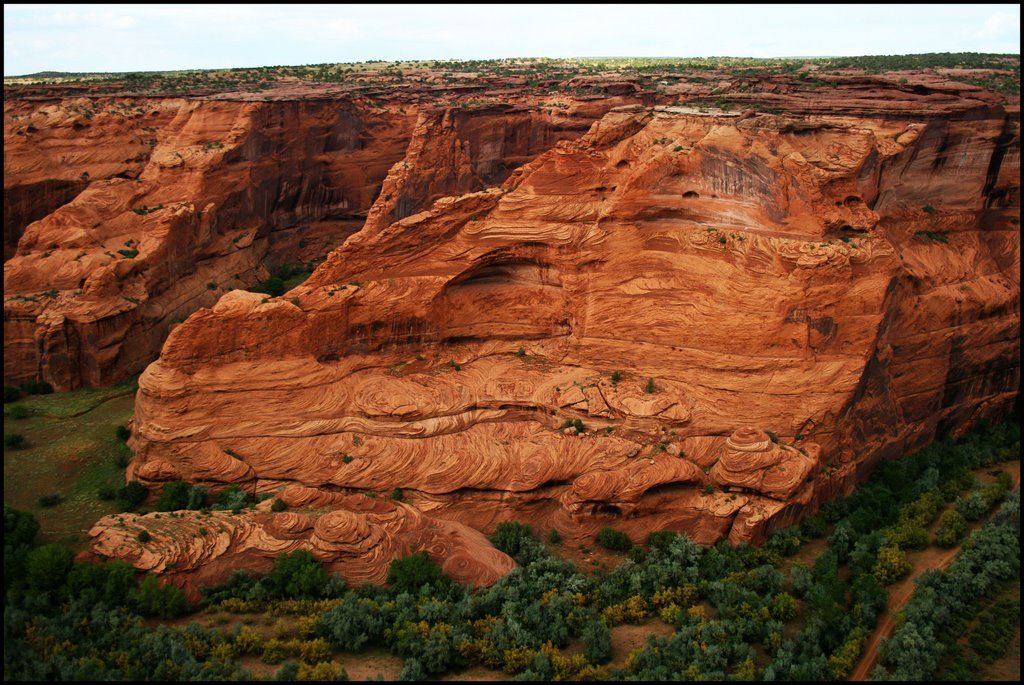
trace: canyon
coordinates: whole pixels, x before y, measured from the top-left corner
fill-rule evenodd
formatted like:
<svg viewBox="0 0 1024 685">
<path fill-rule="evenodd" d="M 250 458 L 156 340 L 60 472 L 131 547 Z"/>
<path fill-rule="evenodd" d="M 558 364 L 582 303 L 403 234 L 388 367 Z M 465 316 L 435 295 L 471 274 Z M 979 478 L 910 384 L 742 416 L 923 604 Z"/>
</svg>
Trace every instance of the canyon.
<svg viewBox="0 0 1024 685">
<path fill-rule="evenodd" d="M 499 522 L 516 519 L 582 544 L 608 525 L 641 542 L 654 530 L 683 530 L 698 542 L 757 543 L 855 487 L 879 460 L 899 456 L 1015 407 L 1020 385 L 1019 100 L 932 71 L 894 75 L 836 74 L 825 89 L 786 74 L 647 80 L 618 73 L 576 78 L 542 93 L 512 77 L 468 78 L 465 86 L 378 81 L 358 86 L 279 84 L 269 91 L 135 96 L 83 87 L 5 92 L 5 381 L 46 380 L 59 390 L 109 384 L 140 372 L 127 477 L 155 490 L 173 479 L 279 498 L 287 512 L 262 503 L 244 513 L 106 516 L 90 531 L 97 558 L 125 558 L 195 592 L 238 567 L 267 571 L 277 553 L 305 548 L 350 582 L 383 582 L 389 560 L 422 548 L 462 583 L 490 584 L 515 564 L 485 540 Z M 319 262 L 307 280 L 278 298 L 249 291 L 279 265 Z"/>
</svg>

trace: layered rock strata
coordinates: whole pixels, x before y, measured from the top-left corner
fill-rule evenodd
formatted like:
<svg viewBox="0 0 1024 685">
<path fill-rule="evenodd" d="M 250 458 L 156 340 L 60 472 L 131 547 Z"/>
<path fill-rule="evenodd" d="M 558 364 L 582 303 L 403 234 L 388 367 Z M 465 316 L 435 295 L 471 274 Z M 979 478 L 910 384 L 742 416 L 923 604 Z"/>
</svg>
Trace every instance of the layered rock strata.
<svg viewBox="0 0 1024 685">
<path fill-rule="evenodd" d="M 510 557 L 494 549 L 481 533 L 460 524 L 435 519 L 401 503 L 372 499 L 362 495 L 346 495 L 293 485 L 278 494 L 289 510 L 274 513 L 269 500 L 240 516 L 224 510 L 205 513 L 194 511 L 144 515 L 127 514 L 102 518 L 90 532 L 94 537 L 92 549 L 94 556 L 124 558 L 141 570 L 162 575 L 166 581 L 184 587 L 191 602 L 200 600 L 200 588 L 220 581 L 241 567 L 256 573 L 270 571 L 276 557 L 300 550 L 309 551 L 329 572 L 338 574 L 352 587 L 365 582 L 385 584 L 390 561 L 423 550 L 452 579 L 471 585 L 491 584 L 515 566 Z M 150 534 L 145 543 L 138 540 L 141 532 Z"/>
<path fill-rule="evenodd" d="M 439 200 L 428 209 L 348 240 L 301 286 L 277 300 L 234 290 L 178 327 L 140 379 L 130 476 L 152 485 L 178 478 L 214 485 L 244 482 L 263 492 L 293 483 L 329 489 L 386 491 L 399 486 L 419 511 L 489 532 L 499 520 L 520 519 L 583 541 L 608 524 L 641 541 L 651 529 L 683 529 L 699 541 L 754 541 L 814 510 L 821 499 L 849 491 L 877 459 L 913 450 L 952 425 L 963 426 L 1011 407 L 1019 389 L 1019 117 L 969 102 L 935 117 L 712 116 L 681 108 L 627 108 L 607 114 L 580 140 L 565 142 L 515 171 L 501 187 Z"/>
<path fill-rule="evenodd" d="M 211 306 L 225 290 L 251 287 L 268 276 L 267 269 L 320 257 L 362 227 L 368 213 L 378 229 L 440 197 L 502 182 L 513 169 L 562 140 L 582 136 L 594 119 L 625 99 L 617 98 L 544 110 L 530 106 L 410 107 L 344 99 L 293 99 L 81 98 L 58 101 L 5 101 L 5 383 L 44 379 L 59 390 L 110 384 L 141 371 L 157 355 L 169 329 L 201 306 Z"/>
</svg>

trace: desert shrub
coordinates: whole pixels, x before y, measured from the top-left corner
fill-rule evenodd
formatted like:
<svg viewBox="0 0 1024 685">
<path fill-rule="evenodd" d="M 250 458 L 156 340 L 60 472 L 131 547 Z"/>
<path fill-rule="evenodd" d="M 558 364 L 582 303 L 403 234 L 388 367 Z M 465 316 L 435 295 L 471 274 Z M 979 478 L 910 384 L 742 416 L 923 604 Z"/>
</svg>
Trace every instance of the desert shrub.
<svg viewBox="0 0 1024 685">
<path fill-rule="evenodd" d="M 130 438 L 131 434 L 129 428 L 125 425 L 119 425 L 116 430 L 116 437 L 122 441 L 126 441 Z"/>
<path fill-rule="evenodd" d="M 4 404 L 9 403 L 17 401 L 21 396 L 21 391 L 18 387 L 12 386 L 4 386 Z"/>
<path fill-rule="evenodd" d="M 31 415 L 32 412 L 29 407 L 23 404 L 13 404 L 5 410 L 5 416 L 11 419 L 18 420 L 24 419 Z"/>
<path fill-rule="evenodd" d="M 556 528 L 552 528 L 549 532 L 548 537 L 549 542 L 553 544 L 560 544 L 563 538 Z"/>
<path fill-rule="evenodd" d="M 321 596 L 329 581 L 329 577 L 320 562 L 316 560 L 308 550 L 297 550 L 293 553 L 278 556 L 275 560 L 273 568 L 267 579 L 267 584 L 274 596 L 286 598 L 316 598 Z"/>
<path fill-rule="evenodd" d="M 772 616 L 783 623 L 787 623 L 797 616 L 798 606 L 796 600 L 786 592 L 782 592 L 774 596 L 771 605 L 770 611 Z"/>
<path fill-rule="evenodd" d="M 20 384 L 21 391 L 27 394 L 41 395 L 52 394 L 54 390 L 50 383 L 42 381 L 33 381 Z"/>
<path fill-rule="evenodd" d="M 128 466 L 133 456 L 132 452 L 125 443 L 119 442 L 108 451 L 112 456 L 113 462 L 117 468 L 122 469 Z"/>
<path fill-rule="evenodd" d="M 31 545 L 40 527 L 38 522 L 32 514 L 15 509 L 5 503 L 4 508 L 4 537 L 5 553 L 8 548 L 15 549 Z"/>
<path fill-rule="evenodd" d="M 290 654 L 285 641 L 273 638 L 265 642 L 263 651 L 261 655 L 261 661 L 267 664 L 274 665 L 282 663 Z"/>
<path fill-rule="evenodd" d="M 158 616 L 165 619 L 172 618 L 186 614 L 190 608 L 181 589 L 171 584 L 161 584 L 154 575 L 147 575 L 140 584 L 135 595 L 135 603 L 139 613 L 145 616 Z"/>
<path fill-rule="evenodd" d="M 1005 655 L 1010 642 L 1020 621 L 1020 599 L 1007 602 L 995 604 L 982 614 L 977 624 L 971 632 L 968 639 L 969 644 L 982 658 L 986 663 L 991 663 Z"/>
<path fill-rule="evenodd" d="M 315 664 L 331 660 L 331 650 L 330 645 L 324 638 L 317 638 L 312 640 L 300 641 L 299 646 L 300 651 L 299 654 L 301 661 L 311 664 Z"/>
<path fill-rule="evenodd" d="M 935 541 L 938 546 L 947 548 L 952 547 L 958 543 L 963 538 L 967 531 L 967 524 L 964 516 L 954 509 L 943 511 L 939 519 L 939 526 L 935 532 Z"/>
<path fill-rule="evenodd" d="M 142 530 L 136 536 L 138 541 L 144 543 L 148 543 L 152 539 L 150 534 L 147 530 Z"/>
<path fill-rule="evenodd" d="M 345 669 L 329 661 L 322 661 L 315 664 L 300 663 L 298 667 L 297 680 L 302 681 L 348 681 L 348 676 Z"/>
<path fill-rule="evenodd" d="M 38 497 L 37 502 L 40 507 L 48 508 L 60 504 L 63 500 L 62 494 L 57 493 L 51 493 Z"/>
<path fill-rule="evenodd" d="M 139 481 L 133 480 L 117 490 L 116 499 L 118 506 L 124 511 L 130 511 L 140 504 L 145 501 L 150 492 Z"/>
<path fill-rule="evenodd" d="M 583 630 L 582 637 L 585 644 L 585 655 L 588 661 L 593 664 L 602 664 L 608 662 L 612 655 L 612 646 L 610 630 L 607 624 L 600 620 L 592 620 L 587 622 Z"/>
<path fill-rule="evenodd" d="M 418 552 L 403 558 L 394 559 L 389 566 L 387 581 L 395 593 L 407 592 L 417 595 L 423 586 L 429 584 L 436 589 L 445 584 L 446 578 L 437 564 L 433 562 L 425 552 Z"/>
<path fill-rule="evenodd" d="M 349 591 L 339 604 L 324 613 L 317 624 L 316 632 L 331 641 L 334 646 L 347 651 L 357 651 L 366 644 L 380 640 L 383 635 L 384 625 L 379 605 L 372 599 L 360 596 L 354 591 Z"/>
<path fill-rule="evenodd" d="M 652 550 L 658 550 L 665 552 L 671 544 L 679 535 L 672 531 L 657 531 L 649 534 L 647 540 L 648 547 Z"/>
<path fill-rule="evenodd" d="M 191 510 L 200 510 L 205 506 L 208 496 L 208 489 L 204 486 L 192 486 L 188 493 L 188 497 L 184 508 Z"/>
<path fill-rule="evenodd" d="M 402 488 L 396 487 L 391 494 L 391 499 L 397 501 L 402 501 L 404 497 L 404 493 Z"/>
<path fill-rule="evenodd" d="M 534 535 L 530 525 L 509 521 L 499 523 L 490 539 L 492 543 L 496 548 L 510 556 L 523 566 L 548 556 L 548 552 L 540 541 Z"/>
<path fill-rule="evenodd" d="M 73 553 L 69 548 L 58 544 L 49 544 L 31 549 L 27 554 L 25 561 L 25 582 L 30 589 L 38 591 L 49 591 L 56 592 L 64 585 L 65 581 L 73 566 Z"/>
<path fill-rule="evenodd" d="M 253 292 L 266 294 L 270 296 L 275 297 L 283 295 L 285 291 L 285 285 L 283 279 L 277 276 L 272 276 L 267 280 L 252 288 Z"/>
<path fill-rule="evenodd" d="M 790 585 L 793 592 L 797 597 L 804 598 L 814 582 L 812 571 L 807 566 L 798 563 L 793 565 L 790 571 Z"/>
<path fill-rule="evenodd" d="M 26 446 L 26 441 L 23 435 L 16 433 L 5 433 L 4 440 L 5 447 L 15 449 L 16 449 Z"/>
<path fill-rule="evenodd" d="M 956 501 L 956 510 L 968 521 L 978 521 L 984 516 L 988 509 L 983 496 L 980 490 L 975 490 L 965 496 L 959 497 Z"/>
<path fill-rule="evenodd" d="M 216 503 L 212 508 L 220 510 L 234 510 L 243 508 L 249 504 L 249 498 L 246 492 L 236 485 L 232 485 L 220 492 L 217 497 Z"/>
<path fill-rule="evenodd" d="M 875 578 L 882 586 L 889 585 L 902 577 L 911 570 L 911 564 L 907 561 L 904 553 L 899 547 L 887 546 L 880 549 L 874 571 Z"/>
<path fill-rule="evenodd" d="M 283 500 L 279 499 L 275 499 L 271 506 L 271 510 L 275 512 L 279 512 L 283 511 L 287 509 L 287 505 Z"/>
<path fill-rule="evenodd" d="M 182 480 L 175 480 L 165 484 L 160 495 L 154 504 L 154 508 L 158 511 L 175 511 L 187 508 L 192 488 L 192 485 Z"/>
<path fill-rule="evenodd" d="M 618 552 L 627 553 L 633 547 L 633 543 L 627 535 L 610 527 L 603 527 L 596 537 L 596 542 L 607 549 Z"/>
<path fill-rule="evenodd" d="M 298 680 L 299 668 L 298 663 L 293 660 L 286 660 L 274 674 L 273 679 L 275 681 L 289 682 Z"/>
</svg>

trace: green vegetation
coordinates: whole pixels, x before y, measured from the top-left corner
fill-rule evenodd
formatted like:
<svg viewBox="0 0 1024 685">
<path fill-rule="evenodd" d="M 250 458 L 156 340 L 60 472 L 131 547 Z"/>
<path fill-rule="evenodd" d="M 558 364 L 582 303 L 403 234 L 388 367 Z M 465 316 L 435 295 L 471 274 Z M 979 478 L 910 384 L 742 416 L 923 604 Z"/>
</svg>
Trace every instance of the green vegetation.
<svg viewBox="0 0 1024 685">
<path fill-rule="evenodd" d="M 580 58 L 570 59 L 514 58 L 494 60 L 422 60 L 391 62 L 372 60 L 364 62 L 206 70 L 91 74 L 47 72 L 20 77 L 5 77 L 5 88 L 22 90 L 28 95 L 56 97 L 68 83 L 87 84 L 93 94 L 199 96 L 228 92 L 265 93 L 263 100 L 272 100 L 275 87 L 296 82 L 307 84 L 341 84 L 367 98 L 369 107 L 384 107 L 379 90 L 398 84 L 414 87 L 476 86 L 494 77 L 524 79 L 528 88 L 554 96 L 606 96 L 610 93 L 597 77 L 613 72 L 635 80 L 644 92 L 657 93 L 682 81 L 713 84 L 714 90 L 703 100 L 727 106 L 734 104 L 728 95 L 756 90 L 758 78 L 787 76 L 807 90 L 838 85 L 841 71 L 856 74 L 888 74 L 902 89 L 923 88 L 898 72 L 955 69 L 986 70 L 969 72 L 938 72 L 947 78 L 1009 94 L 1019 93 L 1020 68 L 1019 55 L 978 53 L 931 53 L 911 55 L 803 58 Z M 62 105 L 64 111 L 88 119 L 100 116 L 135 119 L 146 115 L 146 109 L 133 103 L 121 103 L 103 111 L 98 105 Z M 489 92 L 474 90 L 473 94 L 438 105 L 465 107 L 488 102 Z M 221 140 L 202 141 L 203 153 L 224 148 Z M 555 101 L 540 106 L 563 110 L 567 104 Z M 736 84 L 727 88 L 718 86 L 726 78 Z M 151 147 L 157 145 L 155 137 L 142 141 Z"/>
<path fill-rule="evenodd" d="M 17 403 L 5 408 L 4 417 L 16 420 L 24 419 L 31 415 L 31 410 L 26 405 Z"/>
<path fill-rule="evenodd" d="M 300 266 L 285 264 L 276 268 L 269 279 L 253 287 L 250 291 L 277 297 L 294 288 L 306 280 L 312 273 L 314 265 Z"/>
<path fill-rule="evenodd" d="M 621 371 L 613 371 L 610 378 L 613 385 L 617 385 L 622 379 L 623 375 Z"/>
<path fill-rule="evenodd" d="M 633 543 L 627 535 L 610 527 L 604 527 L 599 532 L 596 538 L 596 543 L 609 550 L 618 552 L 627 553 L 633 548 Z"/>
<path fill-rule="evenodd" d="M 40 507 L 52 507 L 58 505 L 63 501 L 63 497 L 58 493 L 51 494 L 43 495 L 38 498 L 38 503 Z"/>
<path fill-rule="evenodd" d="M 88 540 L 87 532 L 94 521 L 107 514 L 114 514 L 139 503 L 128 498 L 119 503 L 114 500 L 119 488 L 125 488 L 124 470 L 132 456 L 124 441 L 117 437 L 117 428 L 124 425 L 131 416 L 133 407 L 134 379 L 112 387 L 37 395 L 25 394 L 18 388 L 20 398 L 17 404 L 5 406 L 5 420 L 16 419 L 16 433 L 24 437 L 19 449 L 5 443 L 4 476 L 4 499 L 7 504 L 34 513 L 43 525 L 42 541 L 71 544 L 78 552 Z M 41 506 L 39 496 L 59 492 L 63 498 L 58 506 Z M 50 386 L 40 384 L 28 389 L 45 392 Z"/>
<path fill-rule="evenodd" d="M 4 438 L 4 444 L 5 448 L 19 449 L 26 445 L 26 441 L 23 435 L 18 433 L 5 433 Z"/>
<path fill-rule="evenodd" d="M 958 441 L 942 440 L 903 460 L 878 463 L 872 478 L 848 498 L 828 503 L 797 529 L 777 531 L 760 547 L 722 543 L 702 548 L 684 535 L 665 531 L 650 534 L 645 548 L 635 548 L 624 533 L 606 527 L 597 543 L 630 555 L 611 571 L 580 572 L 573 563 L 554 558 L 528 525 L 509 521 L 498 525 L 491 542 L 521 564 L 489 588 L 472 589 L 452 582 L 426 553 L 420 551 L 390 564 L 387 588 L 367 585 L 349 589 L 305 551 L 280 556 L 265 577 L 236 572 L 225 584 L 203 590 L 205 612 L 301 612 L 300 638 L 266 637 L 245 625 L 224 632 L 192 626 L 146 628 L 144 616 L 172 617 L 189 611 L 180 592 L 150 576 L 137 581 L 129 564 L 81 564 L 64 545 L 33 546 L 41 527 L 31 515 L 5 507 L 5 678 L 10 679 L 240 679 L 252 676 L 240 668 L 238 659 L 254 657 L 280 665 L 279 677 L 341 676 L 340 670 L 328 663 L 332 651 L 384 648 L 404 659 L 403 676 L 429 678 L 471 665 L 501 670 L 522 679 L 799 680 L 846 679 L 888 600 L 884 582 L 899 575 L 901 558 L 943 530 L 957 528 L 957 516 L 978 521 L 1001 505 L 989 524 L 964 545 L 958 562 L 918 584 L 928 597 L 905 611 L 906 618 L 881 656 L 878 677 L 930 677 L 955 654 L 947 635 L 968 636 L 956 648 L 981 660 L 1006 651 L 998 635 L 981 624 L 1012 625 L 1013 615 L 997 610 L 996 601 L 1019 576 L 1019 493 L 1011 494 L 1008 474 L 992 470 L 980 483 L 974 472 L 1019 456 L 1019 425 L 981 426 Z M 610 667 L 612 627 L 655 620 L 672 625 L 673 634 L 649 639 L 616 668 Z M 114 411 L 96 432 L 97 445 L 126 448 L 117 430 L 128 417 Z M 167 483 L 160 497 L 169 506 L 191 501 L 197 488 Z M 251 503 L 247 493 L 236 487 L 219 492 L 215 506 L 234 509 Z M 817 539 L 810 567 L 786 559 Z M 58 511 L 72 504 L 72 498 L 44 512 Z M 33 413 L 25 423 L 53 418 Z M 135 482 L 132 489 L 145 497 L 145 488 Z M 111 407 L 116 398 L 89 411 Z"/>
<path fill-rule="evenodd" d="M 871 674 L 872 680 L 929 680 L 933 678 L 946 651 L 956 642 L 972 619 L 983 605 L 984 600 L 997 594 L 1011 583 L 1018 584 L 1020 575 L 1020 498 L 1018 489 L 1004 504 L 994 518 L 979 531 L 973 534 L 956 559 L 946 570 L 928 570 L 918 578 L 915 592 L 903 611 L 904 619 L 890 638 L 880 643 L 878 663 Z M 990 632 L 980 628 L 973 633 L 972 648 L 989 659 L 1005 653 L 1009 635 L 992 639 Z"/>
<path fill-rule="evenodd" d="M 197 510 L 203 508 L 206 504 L 208 492 L 206 487 L 193 485 L 184 481 L 177 480 L 168 482 L 164 485 L 160 495 L 153 506 L 154 510 L 159 511 Z"/>
<path fill-rule="evenodd" d="M 941 231 L 923 230 L 915 233 L 915 236 L 927 242 L 937 242 L 945 244 L 949 242 L 947 234 Z"/>
</svg>

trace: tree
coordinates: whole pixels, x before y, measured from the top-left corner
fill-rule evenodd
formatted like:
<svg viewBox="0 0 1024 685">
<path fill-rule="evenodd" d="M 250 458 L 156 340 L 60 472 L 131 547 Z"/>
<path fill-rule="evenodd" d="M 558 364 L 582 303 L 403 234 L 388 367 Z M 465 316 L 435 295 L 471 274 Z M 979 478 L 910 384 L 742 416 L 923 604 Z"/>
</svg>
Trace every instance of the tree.
<svg viewBox="0 0 1024 685">
<path fill-rule="evenodd" d="M 137 480 L 131 480 L 123 487 L 118 489 L 116 496 L 116 501 L 119 507 L 124 511 L 130 511 L 146 500 L 149 494 L 148 489 Z"/>
<path fill-rule="evenodd" d="M 279 597 L 291 599 L 310 599 L 320 597 L 329 580 L 328 574 L 308 550 L 295 550 L 297 551 L 279 556 L 275 560 L 273 568 L 267 580 L 272 592 Z"/>
<path fill-rule="evenodd" d="M 936 530 L 935 535 L 935 541 L 938 546 L 948 548 L 954 546 L 963 538 L 967 531 L 967 523 L 963 515 L 954 509 L 950 509 L 943 512 L 939 519 L 939 526 Z"/>
<path fill-rule="evenodd" d="M 603 620 L 594 619 L 587 622 L 581 634 L 585 644 L 585 656 L 590 663 L 601 664 L 608 662 L 612 655 L 612 645 L 609 627 Z"/>
<path fill-rule="evenodd" d="M 40 591 L 56 591 L 62 587 L 73 565 L 73 554 L 69 548 L 58 544 L 47 544 L 29 551 L 26 560 L 26 583 L 32 589 Z"/>
<path fill-rule="evenodd" d="M 421 551 L 400 559 L 395 559 L 390 564 L 387 581 L 395 593 L 408 592 L 412 594 L 417 594 L 423 586 L 429 583 L 435 589 L 440 587 L 446 579 L 440 568 L 429 557 L 426 552 Z"/>
<path fill-rule="evenodd" d="M 154 508 L 159 511 L 176 511 L 188 508 L 192 485 L 182 480 L 175 480 L 165 484 L 161 493 L 154 505 Z"/>
<path fill-rule="evenodd" d="M 543 545 L 534 535 L 529 525 L 512 521 L 498 523 L 494 534 L 490 538 L 492 543 L 496 548 L 512 557 L 523 566 L 549 555 Z"/>
<path fill-rule="evenodd" d="M 172 618 L 188 613 L 189 607 L 182 590 L 175 586 L 170 584 L 161 585 L 155 576 L 149 575 L 140 583 L 134 599 L 139 613 L 145 616 L 158 616 L 162 618 Z"/>
<path fill-rule="evenodd" d="M 627 535 L 610 527 L 603 527 L 597 536 L 596 542 L 607 549 L 614 551 L 625 553 L 630 551 L 634 544 Z"/>
<path fill-rule="evenodd" d="M 904 552 L 897 547 L 887 546 L 880 549 L 874 571 L 874 576 L 881 585 L 886 586 L 901 578 L 911 570 L 911 565 L 906 559 Z"/>
<path fill-rule="evenodd" d="M 15 509 L 5 503 L 4 508 L 5 521 L 4 532 L 4 542 L 5 546 L 15 547 L 31 545 L 41 526 L 32 514 Z"/>
</svg>

